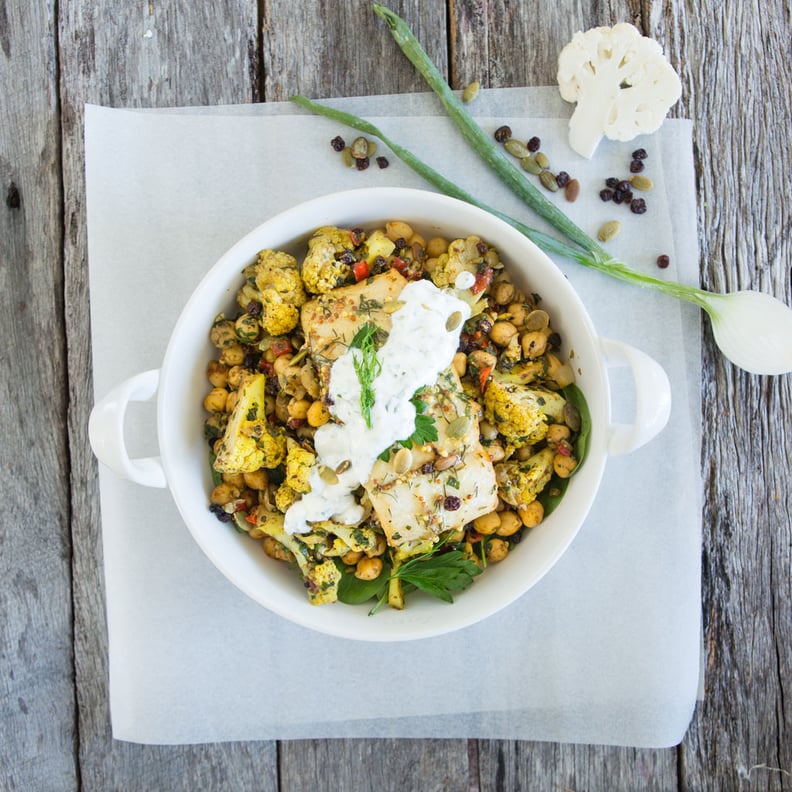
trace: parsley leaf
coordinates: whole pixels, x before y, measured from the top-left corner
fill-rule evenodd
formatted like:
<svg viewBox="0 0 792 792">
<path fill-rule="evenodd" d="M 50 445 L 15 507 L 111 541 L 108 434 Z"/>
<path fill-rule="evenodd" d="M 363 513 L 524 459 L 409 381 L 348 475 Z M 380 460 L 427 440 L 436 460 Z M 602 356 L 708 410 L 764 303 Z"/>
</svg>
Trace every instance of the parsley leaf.
<svg viewBox="0 0 792 792">
<path fill-rule="evenodd" d="M 431 552 L 409 560 L 393 572 L 392 576 L 411 584 L 418 589 L 449 603 L 453 602 L 452 592 L 457 592 L 465 589 L 472 583 L 475 576 L 481 574 L 482 570 L 459 549 L 440 553 Z"/>
</svg>

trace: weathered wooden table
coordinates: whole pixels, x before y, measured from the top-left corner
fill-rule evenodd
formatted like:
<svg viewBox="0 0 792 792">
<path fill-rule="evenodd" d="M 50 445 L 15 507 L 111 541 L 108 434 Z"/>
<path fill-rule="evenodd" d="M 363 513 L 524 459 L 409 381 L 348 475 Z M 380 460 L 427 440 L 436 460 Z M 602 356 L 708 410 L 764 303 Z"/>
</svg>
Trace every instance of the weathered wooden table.
<svg viewBox="0 0 792 792">
<path fill-rule="evenodd" d="M 707 692 L 682 745 L 661 751 L 501 741 L 357 740 L 148 747 L 112 741 L 107 702 L 107 651 L 95 462 L 87 445 L 86 424 L 92 402 L 82 137 L 84 103 L 144 107 L 274 101 L 299 92 L 316 98 L 425 89 L 364 1 L 227 0 L 223 2 L 86 0 L 6 0 L 0 4 L 0 187 L 6 200 L 0 212 L 0 237 L 2 470 L 6 482 L 0 527 L 2 694 L 0 700 L 0 788 L 12 790 L 264 789 L 535 790 L 792 790 L 792 524 L 791 377 L 750 377 L 723 361 L 704 328 L 702 395 L 704 508 L 703 589 Z M 635 0 L 529 2 L 496 0 L 406 0 L 392 3 L 457 88 L 476 78 L 489 87 L 553 83 L 558 48 L 577 29 L 629 20 L 662 43 L 682 77 L 684 97 L 675 112 L 695 121 L 702 285 L 715 290 L 760 289 L 791 300 L 790 131 L 792 127 L 792 12 L 786 0 L 760 4 Z"/>
</svg>

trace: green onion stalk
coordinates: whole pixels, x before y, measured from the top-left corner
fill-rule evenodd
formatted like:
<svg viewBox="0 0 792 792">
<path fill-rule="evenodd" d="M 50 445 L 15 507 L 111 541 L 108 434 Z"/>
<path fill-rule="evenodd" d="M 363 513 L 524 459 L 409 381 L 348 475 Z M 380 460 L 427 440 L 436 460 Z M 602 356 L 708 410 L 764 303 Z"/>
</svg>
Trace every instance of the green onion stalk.
<svg viewBox="0 0 792 792">
<path fill-rule="evenodd" d="M 612 256 L 527 180 L 524 176 L 500 151 L 467 111 L 402 19 L 381 4 L 373 3 L 374 12 L 385 20 L 396 42 L 439 98 L 450 117 L 468 143 L 511 191 L 570 242 L 564 242 L 529 226 L 481 202 L 433 169 L 408 150 L 390 139 L 371 123 L 354 115 L 296 96 L 291 100 L 304 108 L 377 138 L 408 166 L 443 193 L 474 205 L 498 217 L 512 226 L 546 252 L 566 258 L 625 282 L 651 289 L 693 304 L 704 310 L 710 318 L 716 343 L 727 358 L 750 373 L 777 374 L 792 372 L 792 309 L 772 296 L 752 290 L 726 294 L 709 292 L 696 287 L 652 277 L 636 270 Z"/>
</svg>

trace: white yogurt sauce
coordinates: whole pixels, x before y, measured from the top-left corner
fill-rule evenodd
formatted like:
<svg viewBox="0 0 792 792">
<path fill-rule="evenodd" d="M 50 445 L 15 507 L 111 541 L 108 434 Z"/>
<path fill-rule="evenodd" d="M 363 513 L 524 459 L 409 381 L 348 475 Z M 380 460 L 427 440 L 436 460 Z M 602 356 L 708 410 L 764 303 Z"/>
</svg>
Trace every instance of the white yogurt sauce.
<svg viewBox="0 0 792 792">
<path fill-rule="evenodd" d="M 361 386 L 354 368 L 355 357 L 361 354 L 360 349 L 350 349 L 335 361 L 331 370 L 329 393 L 332 403 L 328 409 L 340 423 L 327 423 L 317 429 L 314 439 L 318 460 L 310 478 L 311 490 L 286 511 L 284 529 L 291 534 L 311 531 L 307 523 L 333 518 L 342 523 L 354 524 L 362 518 L 362 509 L 351 493 L 367 480 L 378 455 L 395 442 L 407 438 L 414 432 L 416 410 L 410 400 L 419 388 L 435 383 L 440 373 L 449 366 L 457 350 L 462 323 L 470 316 L 470 306 L 451 294 L 441 291 L 428 280 L 409 282 L 398 297 L 405 304 L 392 315 L 392 327 L 386 343 L 376 352 L 382 371 L 374 381 L 375 402 L 371 410 L 371 429 L 365 423 L 360 404 Z M 346 461 L 349 467 L 338 475 L 338 484 L 328 484 L 318 475 L 321 464 L 335 471 Z M 451 331 L 446 328 L 449 317 L 456 312 L 461 312 L 462 319 Z"/>
</svg>

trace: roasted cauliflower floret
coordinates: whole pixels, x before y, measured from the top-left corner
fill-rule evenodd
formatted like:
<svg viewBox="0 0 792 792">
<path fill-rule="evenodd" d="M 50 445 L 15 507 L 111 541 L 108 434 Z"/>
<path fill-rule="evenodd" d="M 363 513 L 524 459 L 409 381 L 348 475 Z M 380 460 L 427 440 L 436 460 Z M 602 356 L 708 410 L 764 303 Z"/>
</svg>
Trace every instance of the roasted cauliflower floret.
<svg viewBox="0 0 792 792">
<path fill-rule="evenodd" d="M 276 507 L 280 512 L 285 513 L 293 504 L 298 498 L 298 493 L 284 481 L 275 492 L 274 498 Z"/>
<path fill-rule="evenodd" d="M 310 603 L 314 605 L 328 604 L 336 601 L 341 574 L 333 561 L 328 559 L 318 563 L 311 555 L 309 547 L 297 537 L 285 532 L 283 528 L 284 515 L 260 508 L 257 512 L 257 527 L 292 553 L 305 582 Z"/>
<path fill-rule="evenodd" d="M 341 573 L 334 562 L 329 559 L 315 565 L 309 565 L 305 579 L 309 600 L 312 605 L 328 604 L 336 601 L 338 597 L 338 586 L 341 579 Z"/>
<path fill-rule="evenodd" d="M 464 239 L 454 240 L 449 246 L 448 253 L 444 253 L 439 256 L 437 265 L 431 275 L 433 283 L 440 288 L 447 287 L 454 287 L 456 280 L 460 273 L 467 272 L 475 275 L 483 261 L 483 256 L 478 246 L 481 241 L 480 237 L 472 235 Z"/>
<path fill-rule="evenodd" d="M 299 323 L 299 309 L 307 299 L 296 259 L 285 252 L 266 249 L 259 252 L 256 262 L 243 270 L 247 282 L 237 294 L 237 302 L 246 310 L 251 302 L 259 303 L 261 307 L 259 321 L 264 330 L 271 335 L 281 335 L 289 332 Z"/>
<path fill-rule="evenodd" d="M 308 243 L 308 252 L 303 261 L 301 270 L 303 283 L 308 291 L 317 294 L 325 293 L 341 286 L 349 280 L 352 272 L 350 264 L 339 258 L 345 253 L 349 253 L 348 259 L 352 260 L 353 243 L 349 231 L 332 226 L 326 226 L 318 229 Z"/>
<path fill-rule="evenodd" d="M 495 472 L 499 490 L 499 494 L 503 501 L 513 506 L 525 506 L 534 501 L 550 480 L 553 473 L 553 465 L 554 451 L 548 447 L 535 454 L 525 461 L 505 461 L 495 465 Z"/>
<path fill-rule="evenodd" d="M 288 445 L 288 450 L 286 462 L 286 473 L 285 484 L 292 488 L 296 493 L 308 493 L 311 489 L 309 481 L 312 469 L 316 462 L 316 455 L 302 447 L 292 440 Z"/>
<path fill-rule="evenodd" d="M 286 438 L 279 430 L 269 424 L 264 413 L 265 405 L 265 384 L 266 378 L 264 373 L 248 376 L 240 385 L 238 398 L 221 440 L 215 444 L 215 471 L 229 473 L 248 473 L 256 471 L 263 467 L 272 469 L 281 464 L 286 456 Z"/>
<path fill-rule="evenodd" d="M 484 409 L 486 418 L 494 425 L 509 444 L 516 448 L 537 443 L 545 438 L 549 423 L 563 422 L 563 412 L 566 401 L 560 394 L 540 387 L 525 386 L 506 381 L 498 372 L 494 372 L 484 392 Z"/>
</svg>

